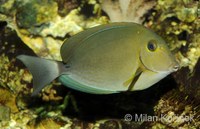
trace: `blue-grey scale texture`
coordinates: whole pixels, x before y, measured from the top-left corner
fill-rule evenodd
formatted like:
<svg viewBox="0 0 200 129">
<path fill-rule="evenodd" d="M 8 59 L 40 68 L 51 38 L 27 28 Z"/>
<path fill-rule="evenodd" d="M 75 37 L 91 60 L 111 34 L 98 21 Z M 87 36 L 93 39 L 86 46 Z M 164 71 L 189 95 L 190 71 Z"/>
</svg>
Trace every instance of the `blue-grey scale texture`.
<svg viewBox="0 0 200 129">
<path fill-rule="evenodd" d="M 24 63 L 33 75 L 33 95 L 36 95 L 39 91 L 53 80 L 58 77 L 61 82 L 66 86 L 79 91 L 96 94 L 107 94 L 130 90 L 130 91 L 146 89 L 154 84 L 172 72 L 177 70 L 179 66 L 174 57 L 171 53 L 163 39 L 152 31 L 136 23 L 110 23 L 112 24 L 102 25 L 88 29 L 73 36 L 64 42 L 61 48 L 61 52 L 62 62 L 44 59 L 25 55 L 21 55 L 16 58 L 20 59 Z"/>
</svg>

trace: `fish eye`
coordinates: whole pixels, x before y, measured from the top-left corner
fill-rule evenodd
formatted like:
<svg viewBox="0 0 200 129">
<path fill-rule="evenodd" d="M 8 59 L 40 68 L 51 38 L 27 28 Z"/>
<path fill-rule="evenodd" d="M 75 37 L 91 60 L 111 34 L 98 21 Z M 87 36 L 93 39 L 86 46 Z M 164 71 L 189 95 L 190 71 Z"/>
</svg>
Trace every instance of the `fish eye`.
<svg viewBox="0 0 200 129">
<path fill-rule="evenodd" d="M 148 50 L 153 51 L 155 51 L 157 47 L 157 44 L 155 40 L 150 40 L 147 45 Z"/>
</svg>

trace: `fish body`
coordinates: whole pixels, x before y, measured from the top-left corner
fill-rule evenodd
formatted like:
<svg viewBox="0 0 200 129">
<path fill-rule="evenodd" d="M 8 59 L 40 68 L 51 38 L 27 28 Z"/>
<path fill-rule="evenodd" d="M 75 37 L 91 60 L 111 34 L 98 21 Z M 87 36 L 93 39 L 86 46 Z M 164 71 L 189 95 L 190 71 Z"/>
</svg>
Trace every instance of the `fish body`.
<svg viewBox="0 0 200 129">
<path fill-rule="evenodd" d="M 108 94 L 126 91 L 142 90 L 151 86 L 172 72 L 177 70 L 179 66 L 174 57 L 171 53 L 163 39 L 152 31 L 136 23 L 110 23 L 112 24 L 102 25 L 88 29 L 73 36 L 64 42 L 60 50 L 62 59 L 62 62 L 61 62 L 23 55 L 17 56 L 29 69 L 33 76 L 33 81 L 34 95 L 38 93 L 42 88 L 53 80 L 58 77 L 63 84 L 71 88 L 88 93 L 99 94 Z"/>
</svg>

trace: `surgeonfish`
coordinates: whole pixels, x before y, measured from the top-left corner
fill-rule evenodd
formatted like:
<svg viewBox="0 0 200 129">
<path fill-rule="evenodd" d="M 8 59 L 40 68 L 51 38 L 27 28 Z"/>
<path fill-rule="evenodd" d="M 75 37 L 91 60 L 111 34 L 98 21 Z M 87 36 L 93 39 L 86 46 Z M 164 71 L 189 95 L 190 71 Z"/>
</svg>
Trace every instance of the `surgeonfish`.
<svg viewBox="0 0 200 129">
<path fill-rule="evenodd" d="M 61 53 L 62 61 L 56 61 L 25 55 L 19 55 L 17 58 L 22 61 L 29 70 L 33 76 L 33 91 L 32 95 L 36 95 L 48 84 L 55 79 L 59 77 L 59 81 L 64 85 L 73 89 L 88 93 L 97 94 L 110 94 L 125 91 L 133 91 L 146 89 L 156 83 L 169 74 L 179 69 L 179 65 L 170 51 L 163 39 L 155 33 L 141 25 L 134 23 L 109 23 L 111 24 L 101 25 L 88 29 L 77 34 L 66 40 L 61 47 L 60 51 Z"/>
</svg>

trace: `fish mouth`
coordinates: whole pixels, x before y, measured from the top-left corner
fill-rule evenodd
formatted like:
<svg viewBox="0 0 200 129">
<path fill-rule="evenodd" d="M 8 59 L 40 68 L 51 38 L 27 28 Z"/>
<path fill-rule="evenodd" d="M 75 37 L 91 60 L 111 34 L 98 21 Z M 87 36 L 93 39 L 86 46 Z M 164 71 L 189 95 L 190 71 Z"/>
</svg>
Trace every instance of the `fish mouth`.
<svg viewBox="0 0 200 129">
<path fill-rule="evenodd" d="M 177 61 L 173 63 L 172 64 L 171 63 L 169 67 L 170 69 L 169 70 L 173 72 L 175 72 L 180 69 L 180 66 L 178 62 Z"/>
</svg>

